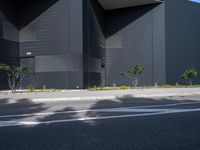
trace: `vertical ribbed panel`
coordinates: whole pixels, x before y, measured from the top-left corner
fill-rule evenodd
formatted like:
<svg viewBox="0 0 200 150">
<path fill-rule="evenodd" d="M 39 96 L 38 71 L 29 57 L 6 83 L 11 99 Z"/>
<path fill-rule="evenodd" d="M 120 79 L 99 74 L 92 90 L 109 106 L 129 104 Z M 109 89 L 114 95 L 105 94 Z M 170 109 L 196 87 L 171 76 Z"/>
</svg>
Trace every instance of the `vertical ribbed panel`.
<svg viewBox="0 0 200 150">
<path fill-rule="evenodd" d="M 19 44 L 18 42 L 7 39 L 5 39 L 4 35 L 5 33 L 3 24 L 6 22 L 10 24 L 11 24 L 6 17 L 0 10 L 0 63 L 3 63 L 16 66 L 17 65 L 19 64 L 18 58 L 19 54 Z M 8 87 L 7 80 L 5 76 L 0 73 L 0 89 L 7 89 Z"/>
<path fill-rule="evenodd" d="M 84 54 L 84 87 L 101 86 L 105 79 L 105 76 L 103 79 L 103 77 L 105 73 L 105 68 L 102 68 L 102 64 L 106 62 L 104 60 L 105 42 L 105 37 L 103 32 L 105 27 L 104 26 L 105 16 L 103 8 L 95 1 L 93 0 L 85 0 L 84 3 Z"/>
<path fill-rule="evenodd" d="M 35 57 L 35 68 L 36 72 L 35 77 L 30 77 L 32 78 L 28 81 L 38 88 L 42 88 L 43 84 L 49 87 L 60 88 L 76 88 L 77 86 L 81 88 L 83 87 L 83 74 L 82 69 L 83 63 L 82 59 L 83 51 L 82 18 L 82 0 L 59 0 L 50 6 L 29 24 L 21 30 L 20 35 L 20 57 L 26 57 L 27 52 L 31 53 L 31 57 Z M 33 15 L 38 13 L 34 11 L 39 10 L 45 10 L 41 8 L 40 9 L 34 8 L 29 11 L 33 11 Z M 42 3 L 41 6 L 39 2 L 37 7 L 48 7 Z M 27 83 L 23 83 L 23 87 L 27 86 Z M 24 59 L 28 59 L 30 58 L 22 58 Z M 23 17 L 27 18 L 25 15 Z"/>
<path fill-rule="evenodd" d="M 145 67 L 145 71 L 140 80 L 140 85 L 147 85 L 154 84 L 156 81 L 159 85 L 165 83 L 165 29 L 164 22 L 165 18 L 164 13 L 164 3 L 159 5 L 153 5 L 137 7 L 128 8 L 110 11 L 108 12 L 107 25 L 107 42 L 108 46 L 106 50 L 106 79 L 108 87 L 114 84 L 119 85 L 130 85 L 131 82 L 125 77 L 120 75 L 122 71 L 123 72 L 132 67 L 136 65 L 142 65 Z"/>
<path fill-rule="evenodd" d="M 168 0 L 165 2 L 166 6 L 166 65 L 167 73 L 166 77 L 167 79 L 167 83 L 172 84 L 176 84 L 174 83 L 178 82 L 182 84 L 185 84 L 186 82 L 182 80 L 181 75 L 183 72 L 191 66 L 193 66 L 199 69 L 200 61 L 199 57 L 200 53 L 200 41 L 199 37 L 200 33 L 200 28 L 199 23 L 200 13 L 199 11 L 200 7 L 198 3 L 196 3 L 186 0 Z M 200 83 L 200 77 L 195 80 L 194 79 L 194 83 Z M 176 6 L 178 7 L 173 7 Z"/>
</svg>

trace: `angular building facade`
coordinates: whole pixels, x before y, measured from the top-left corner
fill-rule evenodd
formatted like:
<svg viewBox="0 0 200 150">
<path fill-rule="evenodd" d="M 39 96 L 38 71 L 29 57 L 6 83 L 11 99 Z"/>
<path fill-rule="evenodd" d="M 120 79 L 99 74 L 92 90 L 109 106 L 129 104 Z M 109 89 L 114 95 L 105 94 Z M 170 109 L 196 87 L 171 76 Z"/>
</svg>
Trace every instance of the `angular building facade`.
<svg viewBox="0 0 200 150">
<path fill-rule="evenodd" d="M 31 68 L 32 73 L 26 77 L 21 86 L 23 88 L 30 84 L 37 88 L 41 88 L 45 86 L 49 88 L 84 88 L 96 86 L 130 85 L 129 80 L 119 74 L 137 64 L 145 66 L 145 72 L 141 77 L 141 85 L 168 84 L 182 83 L 181 74 L 184 70 L 191 66 L 200 67 L 200 59 L 198 58 L 200 54 L 200 5 L 196 3 L 186 0 L 167 0 L 163 1 L 153 0 L 47 0 L 43 1 L 39 0 L 0 0 L 0 63 L 5 63 L 13 65 L 25 64 Z M 0 74 L 0 84 L 2 89 L 6 89 L 7 85 L 5 77 Z M 200 80 L 196 79 L 196 84 Z"/>
</svg>

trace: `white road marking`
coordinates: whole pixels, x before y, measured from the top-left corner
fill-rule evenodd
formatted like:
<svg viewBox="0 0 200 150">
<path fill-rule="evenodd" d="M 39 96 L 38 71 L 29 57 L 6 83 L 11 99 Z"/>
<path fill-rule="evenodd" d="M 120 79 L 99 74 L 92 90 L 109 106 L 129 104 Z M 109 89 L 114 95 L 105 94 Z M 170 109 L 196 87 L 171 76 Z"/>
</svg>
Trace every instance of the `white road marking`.
<svg viewBox="0 0 200 150">
<path fill-rule="evenodd" d="M 116 112 L 121 113 L 119 112 L 124 113 L 134 113 L 132 112 L 139 113 L 140 112 L 141 113 L 156 112 L 170 111 L 173 109 L 132 109 L 128 108 L 130 109 L 121 108 L 117 109 L 103 110 L 96 111 L 101 113 L 105 112 L 106 113 L 116 113 L 114 112 L 118 113 Z"/>
<path fill-rule="evenodd" d="M 116 115 L 109 116 L 89 117 L 82 117 L 71 119 L 54 120 L 44 121 L 0 121 L 0 127 L 4 127 L 21 126 L 33 126 L 43 124 L 65 123 L 70 122 L 81 121 L 98 120 L 109 119 L 126 118 L 135 117 L 150 116 L 161 115 L 172 114 L 181 113 L 192 112 L 196 112 L 200 111 L 200 108 L 192 109 L 174 109 L 170 108 L 166 109 L 165 108 L 161 109 L 158 108 L 161 107 L 178 106 L 187 105 L 200 104 L 200 102 L 186 102 L 184 103 L 179 103 L 160 105 L 140 106 L 133 107 L 113 108 L 102 109 L 86 110 L 72 111 L 58 112 L 38 113 L 30 114 L 10 115 L 0 116 L 0 118 L 9 118 L 14 119 L 11 117 L 22 117 L 39 116 L 50 115 L 61 114 L 76 113 L 80 113 L 84 112 L 84 113 L 88 112 L 107 113 L 113 113 L 117 112 L 124 113 L 140 113 L 138 114 Z"/>
<path fill-rule="evenodd" d="M 126 109 L 140 109 L 142 110 L 142 108 L 154 108 L 163 107 L 176 106 L 187 105 L 200 104 L 200 102 L 187 102 L 183 103 L 179 103 L 167 104 L 155 105 L 141 106 L 129 107 L 113 108 L 98 109 L 84 110 L 67 111 L 59 112 L 51 112 L 39 113 L 25 114 L 9 115 L 4 115 L 0 116 L 0 118 L 7 118 L 20 117 L 24 117 L 39 116 L 52 115 L 61 114 L 78 113 L 95 112 L 100 112 L 111 111 L 109 112 L 114 111 L 119 109 L 123 110 L 122 109 L 129 111 Z M 143 112 L 144 111 L 141 111 L 139 112 Z"/>
<path fill-rule="evenodd" d="M 44 121 L 39 122 L 35 121 L 0 121 L 0 127 L 5 127 L 22 126 L 27 126 L 38 125 L 47 124 L 45 125 L 59 123 L 75 122 L 80 121 L 97 120 L 115 119 L 122 118 L 138 117 L 149 116 L 161 115 L 172 114 L 181 113 L 192 112 L 196 112 L 200 111 L 200 107 L 199 109 L 179 109 L 161 112 L 149 113 L 143 114 L 139 114 L 123 115 L 113 116 L 95 117 L 87 117 L 83 118 L 67 119 L 62 120 Z"/>
</svg>

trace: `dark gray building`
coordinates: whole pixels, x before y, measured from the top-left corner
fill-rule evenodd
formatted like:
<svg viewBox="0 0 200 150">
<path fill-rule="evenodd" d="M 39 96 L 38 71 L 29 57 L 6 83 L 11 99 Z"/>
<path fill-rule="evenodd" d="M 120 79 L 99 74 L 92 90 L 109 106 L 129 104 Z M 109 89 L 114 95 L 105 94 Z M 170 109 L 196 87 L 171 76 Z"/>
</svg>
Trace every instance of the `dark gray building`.
<svg viewBox="0 0 200 150">
<path fill-rule="evenodd" d="M 113 84 L 120 85 L 130 85 L 130 81 L 119 74 L 137 64 L 145 66 L 145 72 L 141 80 L 141 85 L 166 84 L 174 84 L 177 82 L 182 82 L 180 75 L 188 67 L 193 66 L 200 68 L 200 37 L 200 4 L 186 0 L 167 0 L 163 1 L 159 0 L 0 0 L 0 63 L 5 63 L 13 65 L 26 64 L 32 69 L 32 74 L 27 77 L 21 86 L 24 87 L 30 84 L 37 88 L 41 88 L 44 86 L 51 88 L 85 88 L 93 86 L 112 86 Z M 7 88 L 7 84 L 4 76 L 0 75 L 0 88 Z M 198 83 L 199 79 L 195 81 Z"/>
</svg>

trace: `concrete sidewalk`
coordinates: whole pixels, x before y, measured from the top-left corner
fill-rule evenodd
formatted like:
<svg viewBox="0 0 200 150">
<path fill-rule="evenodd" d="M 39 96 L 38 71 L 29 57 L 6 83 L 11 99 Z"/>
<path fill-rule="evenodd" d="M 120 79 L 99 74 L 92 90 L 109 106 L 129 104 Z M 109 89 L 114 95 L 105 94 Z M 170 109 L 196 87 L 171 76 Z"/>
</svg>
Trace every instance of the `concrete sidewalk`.
<svg viewBox="0 0 200 150">
<path fill-rule="evenodd" d="M 73 91 L 69 91 L 46 93 L 40 93 L 20 94 L 8 94 L 0 93 L 0 100 L 8 100 L 13 102 L 19 100 L 27 99 L 33 102 L 47 102 L 64 101 L 68 101 L 93 100 L 114 99 L 128 97 L 141 97 L 147 98 L 158 97 L 179 96 L 181 96 L 200 95 L 200 88 L 176 88 L 172 89 L 143 89 L 123 90 L 102 91 L 89 91 L 85 90 Z"/>
</svg>

